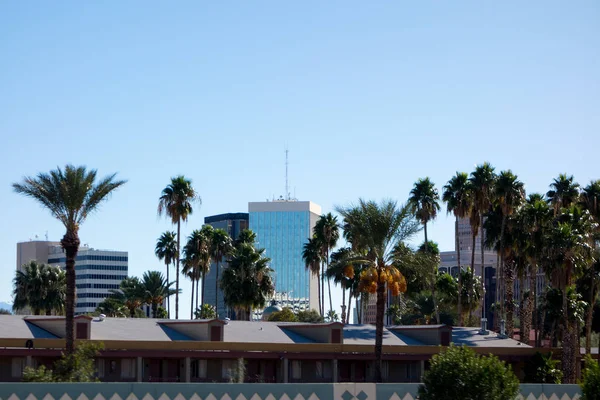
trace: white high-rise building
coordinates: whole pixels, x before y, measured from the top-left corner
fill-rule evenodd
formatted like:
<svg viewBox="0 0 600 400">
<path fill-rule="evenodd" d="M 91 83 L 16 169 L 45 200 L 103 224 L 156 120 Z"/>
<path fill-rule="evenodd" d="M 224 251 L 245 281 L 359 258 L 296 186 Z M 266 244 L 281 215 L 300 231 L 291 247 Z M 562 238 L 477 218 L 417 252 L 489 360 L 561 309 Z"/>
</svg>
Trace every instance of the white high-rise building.
<svg viewBox="0 0 600 400">
<path fill-rule="evenodd" d="M 79 248 L 75 266 L 76 280 L 76 295 L 75 314 L 83 314 L 93 312 L 104 299 L 110 295 L 110 290 L 119 288 L 120 282 L 128 276 L 128 253 L 124 251 L 98 250 L 84 245 Z M 65 268 L 66 256 L 59 242 L 39 241 L 17 243 L 17 270 L 21 269 L 22 265 L 32 260 Z"/>
</svg>

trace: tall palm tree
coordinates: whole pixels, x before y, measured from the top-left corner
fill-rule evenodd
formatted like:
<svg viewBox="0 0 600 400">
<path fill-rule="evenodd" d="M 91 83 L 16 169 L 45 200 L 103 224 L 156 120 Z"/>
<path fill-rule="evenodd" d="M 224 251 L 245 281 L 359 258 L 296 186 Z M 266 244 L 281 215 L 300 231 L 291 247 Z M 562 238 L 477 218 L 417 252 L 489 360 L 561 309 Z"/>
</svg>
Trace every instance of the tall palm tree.
<svg viewBox="0 0 600 400">
<path fill-rule="evenodd" d="M 116 174 L 110 175 L 97 181 L 97 170 L 87 170 L 85 166 L 76 167 L 70 164 L 65 166 L 64 170 L 59 167 L 47 173 L 40 173 L 35 177 L 24 177 L 22 183 L 16 183 L 12 185 L 15 192 L 32 198 L 43 205 L 56 218 L 65 226 L 66 232 L 61 241 L 61 245 L 66 254 L 66 305 L 65 309 L 66 351 L 68 355 L 73 354 L 74 336 L 75 277 L 75 262 L 80 243 L 78 232 L 80 226 L 90 214 L 97 210 L 102 202 L 106 200 L 111 193 L 127 182 L 123 180 L 115 180 Z"/>
<path fill-rule="evenodd" d="M 579 201 L 579 183 L 574 182 L 574 178 L 572 175 L 568 176 L 567 174 L 560 174 L 550 185 L 550 189 L 546 195 L 550 204 L 551 204 L 554 210 L 554 215 L 559 214 L 561 208 L 566 208 Z"/>
<path fill-rule="evenodd" d="M 215 309 L 217 313 L 217 318 L 219 317 L 218 302 L 219 274 L 219 263 L 223 261 L 223 258 L 229 255 L 233 248 L 233 243 L 231 238 L 225 230 L 221 229 L 215 229 L 212 236 L 212 249 L 211 251 L 212 257 L 216 264 L 215 297 Z"/>
<path fill-rule="evenodd" d="M 168 282 L 170 279 L 169 268 L 172 263 L 178 258 L 177 245 L 177 239 L 176 232 L 172 231 L 166 231 L 161 235 L 157 241 L 155 249 L 155 254 L 160 261 L 164 260 L 166 268 L 166 278 Z M 170 298 L 167 298 L 167 312 L 170 319 Z"/>
<path fill-rule="evenodd" d="M 366 255 L 365 260 L 355 260 L 369 266 L 369 269 L 361 273 L 361 284 L 368 287 L 369 292 L 377 294 L 376 329 L 375 353 L 376 359 L 374 373 L 375 382 L 381 382 L 382 376 L 382 348 L 386 290 L 388 286 L 394 296 L 406 290 L 406 280 L 393 265 L 393 250 L 397 243 L 406 240 L 419 231 L 419 224 L 413 217 L 408 206 L 398 207 L 394 201 L 387 200 L 380 203 L 360 199 L 357 205 L 346 207 L 337 207 L 337 212 L 344 218 L 344 229 L 350 232 L 345 236 L 352 239 L 352 248 L 362 250 Z"/>
<path fill-rule="evenodd" d="M 529 276 L 530 274 L 530 294 L 533 301 L 529 303 L 530 309 L 526 312 L 531 315 L 532 322 L 535 332 L 536 344 L 537 348 L 541 345 L 539 333 L 539 328 L 537 306 L 538 299 L 537 286 L 537 274 L 541 267 L 541 262 L 546 254 L 547 234 L 552 218 L 552 211 L 541 194 L 534 193 L 529 195 L 526 203 L 523 208 L 524 225 L 527 231 L 528 236 L 526 254 L 530 269 Z"/>
<path fill-rule="evenodd" d="M 473 197 L 473 202 L 474 214 L 479 215 L 479 219 L 478 227 L 483 227 L 484 219 L 485 214 L 489 211 L 493 202 L 494 188 L 496 177 L 493 166 L 486 161 L 482 164 L 477 166 L 471 174 L 469 179 L 471 186 Z M 482 266 L 481 275 L 482 279 L 480 280 L 484 286 L 485 278 L 484 255 L 484 236 L 482 232 L 480 239 L 481 262 Z M 481 307 L 482 309 L 482 318 L 485 318 L 486 314 L 485 294 L 483 294 Z M 482 285 L 482 293 L 485 293 L 485 287 Z"/>
<path fill-rule="evenodd" d="M 592 238 L 592 247 L 596 250 L 595 257 L 596 261 L 588 270 L 587 275 L 589 283 L 589 296 L 587 299 L 588 305 L 586 313 L 586 351 L 589 355 L 591 351 L 591 331 L 594 305 L 597 299 L 600 283 L 600 253 L 598 250 L 598 241 L 600 241 L 600 229 L 596 229 Z M 581 204 L 591 215 L 598 227 L 600 227 L 600 180 L 591 181 L 582 191 L 581 196 Z"/>
<path fill-rule="evenodd" d="M 200 242 L 196 243 L 199 250 L 200 258 L 200 266 L 201 272 L 202 286 L 201 305 L 203 306 L 205 303 L 205 291 L 206 275 L 210 272 L 210 268 L 212 261 L 212 252 L 213 244 L 214 228 L 210 225 L 204 225 L 201 229 L 201 233 Z"/>
<path fill-rule="evenodd" d="M 182 272 L 183 274 L 191 279 L 192 285 L 190 314 L 190 319 L 193 319 L 194 312 L 198 307 L 198 293 L 199 281 L 202 275 L 201 271 L 203 263 L 203 252 L 209 252 L 210 250 L 204 237 L 204 233 L 200 230 L 193 230 L 188 239 L 183 251 L 183 260 L 184 266 Z M 194 304 L 194 296 L 196 300 L 195 307 Z M 194 292 L 194 286 L 196 289 Z"/>
<path fill-rule="evenodd" d="M 579 350 L 579 342 L 577 332 L 571 320 L 568 310 L 568 298 L 567 293 L 573 283 L 573 277 L 582 272 L 593 260 L 592 254 L 591 237 L 597 227 L 587 210 L 582 209 L 576 205 L 571 205 L 570 207 L 561 209 L 548 235 L 548 246 L 553 261 L 549 266 L 548 272 L 553 277 L 557 287 L 562 293 L 562 307 L 563 317 L 561 322 L 562 326 L 562 365 L 565 383 L 574 383 L 576 376 L 576 356 Z"/>
<path fill-rule="evenodd" d="M 228 268 L 224 270 L 220 283 L 224 296 L 224 300 L 226 305 L 236 310 L 236 314 L 245 317 L 245 319 L 250 320 L 252 313 L 252 309 L 264 307 L 268 299 L 274 292 L 274 287 L 273 280 L 271 276 L 272 271 L 269 266 L 270 259 L 264 256 L 265 250 L 255 248 L 253 243 L 241 243 L 231 251 Z"/>
<path fill-rule="evenodd" d="M 181 222 L 186 221 L 193 212 L 192 204 L 195 202 L 201 203 L 201 200 L 193 188 L 191 180 L 187 179 L 181 175 L 170 179 L 171 183 L 164 188 L 159 198 L 158 213 L 159 217 L 164 214 L 171 219 L 172 223 L 177 225 L 177 256 L 175 259 L 176 263 L 175 298 L 175 318 L 178 319 L 179 303 L 179 272 L 181 248 Z"/>
<path fill-rule="evenodd" d="M 493 196 L 497 205 L 501 211 L 502 216 L 499 248 L 500 256 L 500 265 L 497 269 L 499 273 L 496 280 L 496 289 L 498 294 L 502 288 L 504 267 L 504 235 L 507 219 L 512 216 L 519 206 L 523 203 L 525 196 L 524 184 L 509 170 L 502 171 L 496 179 Z M 502 310 L 505 308 L 502 305 Z M 532 279 L 535 281 L 535 277 Z"/>
<path fill-rule="evenodd" d="M 322 317 L 323 315 L 323 306 L 321 298 L 321 286 L 319 277 L 320 273 L 321 265 L 321 246 L 318 240 L 315 237 L 307 239 L 309 240 L 304 244 L 303 249 L 302 257 L 304 261 L 306 269 L 310 271 L 311 274 L 317 277 L 318 281 L 317 290 L 318 288 L 318 298 L 319 312 Z"/>
<path fill-rule="evenodd" d="M 428 243 L 427 227 L 427 223 L 433 220 L 437 217 L 437 212 L 441 209 L 439 204 L 440 198 L 437 190 L 433 182 L 427 177 L 417 181 L 410 193 L 408 203 L 417 219 L 423 224 L 424 228 L 425 243 Z"/>
<path fill-rule="evenodd" d="M 332 302 L 330 281 L 325 272 L 329 267 L 330 262 L 329 255 L 331 250 L 336 246 L 339 239 L 339 228 L 337 218 L 330 213 L 322 215 L 316 223 L 313 229 L 314 235 L 321 244 L 322 262 L 321 280 L 324 284 L 324 279 L 327 279 L 330 309 L 333 309 Z M 322 297 L 324 294 L 324 285 L 321 292 Z"/>
<path fill-rule="evenodd" d="M 141 284 L 144 295 L 144 299 L 145 303 L 150 304 L 152 309 L 152 317 L 156 319 L 158 308 L 163 303 L 164 299 L 174 294 L 176 290 L 171 288 L 173 282 L 167 282 L 163 275 L 158 271 L 146 271 L 142 277 Z"/>
<path fill-rule="evenodd" d="M 328 278 L 332 278 L 335 284 L 339 283 L 342 290 L 342 307 L 341 319 L 342 323 L 346 323 L 346 289 L 349 289 L 350 281 L 355 275 L 354 266 L 347 260 L 358 258 L 349 247 L 344 247 L 339 249 L 331 254 L 331 263 L 327 269 L 326 273 Z"/>
<path fill-rule="evenodd" d="M 459 223 L 459 219 L 464 218 L 468 216 L 470 203 L 469 198 L 470 194 L 468 176 L 468 174 L 463 172 L 456 172 L 456 175 L 450 179 L 443 189 L 442 199 L 446 204 L 448 214 L 452 212 L 455 217 L 455 244 L 457 255 L 458 268 L 459 272 L 458 277 L 458 302 L 457 308 L 459 319 L 459 326 L 463 326 L 462 302 L 461 298 L 462 290 L 462 279 L 461 258 L 459 240 L 459 233 L 458 229 Z"/>
</svg>

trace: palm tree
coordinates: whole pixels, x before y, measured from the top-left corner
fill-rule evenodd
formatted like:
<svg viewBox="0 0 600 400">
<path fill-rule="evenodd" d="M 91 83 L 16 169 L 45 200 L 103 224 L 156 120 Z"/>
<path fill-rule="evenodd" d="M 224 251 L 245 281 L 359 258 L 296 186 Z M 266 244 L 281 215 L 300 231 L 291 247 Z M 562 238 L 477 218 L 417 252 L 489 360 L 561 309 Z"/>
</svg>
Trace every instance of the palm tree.
<svg viewBox="0 0 600 400">
<path fill-rule="evenodd" d="M 592 239 L 592 245 L 596 251 L 595 257 L 596 261 L 593 266 L 588 269 L 587 275 L 589 282 L 589 291 L 588 305 L 586 315 L 586 352 L 590 355 L 591 347 L 591 330 L 594 305 L 598 295 L 598 288 L 600 284 L 600 253 L 597 249 L 600 238 L 600 230 L 596 229 Z M 591 181 L 582 191 L 581 196 L 581 204 L 590 214 L 599 228 L 600 226 L 600 180 Z"/>
<path fill-rule="evenodd" d="M 496 177 L 493 166 L 486 161 L 482 164 L 477 166 L 471 174 L 469 179 L 473 196 L 473 214 L 478 215 L 480 219 L 477 227 L 483 227 L 484 219 L 485 214 L 489 211 L 493 202 L 494 188 Z M 481 262 L 482 266 L 481 272 L 482 282 L 484 286 L 485 279 L 484 256 L 484 236 L 482 232 L 480 239 Z M 485 319 L 486 313 L 485 294 L 483 294 L 481 307 L 482 309 L 482 319 Z M 485 289 L 482 285 L 482 294 L 485 293 Z M 475 234 L 479 229 L 473 229 Z M 473 246 L 473 253 L 476 247 Z"/>
<path fill-rule="evenodd" d="M 500 257 L 500 265 L 498 269 L 499 273 L 496 280 L 496 288 L 498 295 L 502 287 L 504 267 L 504 234 L 506 227 L 507 219 L 512 216 L 519 206 L 523 203 L 525 196 L 524 184 L 509 170 L 501 172 L 496 181 L 493 195 L 502 215 L 499 249 Z M 531 279 L 535 282 L 535 276 Z M 502 310 L 505 308 L 502 305 Z"/>
<path fill-rule="evenodd" d="M 576 376 L 576 355 L 579 350 L 579 342 L 577 332 L 571 321 L 568 310 L 568 298 L 567 293 L 573 282 L 573 277 L 587 267 L 593 259 L 592 254 L 591 238 L 597 227 L 587 210 L 582 210 L 578 205 L 571 205 L 570 207 L 561 209 L 548 235 L 548 246 L 553 263 L 549 265 L 548 272 L 553 277 L 557 287 L 562 293 L 562 309 L 563 315 L 562 322 L 562 367 L 566 383 L 574 383 Z"/>
<path fill-rule="evenodd" d="M 45 270 L 48 266 L 45 264 L 38 264 L 35 260 L 22 266 L 22 269 L 17 271 L 13 283 L 14 287 L 13 294 L 13 311 L 17 311 L 30 308 L 34 315 L 40 315 L 41 311 L 47 309 L 44 301 L 45 283 L 44 275 Z"/>
<path fill-rule="evenodd" d="M 163 303 L 164 299 L 176 293 L 175 290 L 171 288 L 173 282 L 167 282 L 163 275 L 158 271 L 146 271 L 142 277 L 141 284 L 144 295 L 144 301 L 152 307 L 152 317 L 156 319 L 158 308 Z"/>
<path fill-rule="evenodd" d="M 190 235 L 183 251 L 184 255 L 183 259 L 184 263 L 183 274 L 189 277 L 192 282 L 192 290 L 190 314 L 191 313 L 190 319 L 192 319 L 194 310 L 198 308 L 198 302 L 199 298 L 198 294 L 199 288 L 199 281 L 203 274 L 206 259 L 210 260 L 210 241 L 205 235 L 208 230 L 194 230 Z M 206 226 L 210 226 L 210 233 L 212 236 L 212 226 L 208 225 Z M 194 304 L 194 295 L 196 300 L 195 307 Z M 194 285 L 196 290 L 194 292 Z"/>
<path fill-rule="evenodd" d="M 357 257 L 348 246 L 344 248 L 341 248 L 331 254 L 331 263 L 326 272 L 328 278 L 332 278 L 335 284 L 339 283 L 341 285 L 342 293 L 342 310 L 341 317 L 342 323 L 346 323 L 346 291 L 349 287 L 350 281 L 355 275 L 354 266 L 347 260 L 354 259 Z"/>
<path fill-rule="evenodd" d="M 470 201 L 469 199 L 470 195 L 468 174 L 463 172 L 456 172 L 456 175 L 452 177 L 444 187 L 443 192 L 442 199 L 446 204 L 448 214 L 452 212 L 455 217 L 455 245 L 457 254 L 458 270 L 458 300 L 457 310 L 459 318 L 459 326 L 463 326 L 462 301 L 461 297 L 462 291 L 462 277 L 461 258 L 459 240 L 459 233 L 458 229 L 459 223 L 459 219 L 467 217 L 469 212 Z"/>
<path fill-rule="evenodd" d="M 546 195 L 553 208 L 555 217 L 560 212 L 561 208 L 567 208 L 578 201 L 579 197 L 579 184 L 574 181 L 574 177 L 566 174 L 559 174 L 558 178 L 554 179 L 550 186 L 551 188 Z"/>
<path fill-rule="evenodd" d="M 582 191 L 581 196 L 581 202 L 583 207 L 588 210 L 590 214 L 599 225 L 600 223 L 600 180 L 590 182 Z M 597 243 L 600 239 L 598 236 L 600 232 L 596 232 L 594 239 L 594 246 L 597 247 Z"/>
<path fill-rule="evenodd" d="M 171 219 L 172 223 L 177 225 L 177 256 L 175 259 L 176 263 L 175 298 L 175 318 L 178 319 L 179 299 L 179 272 L 181 248 L 181 221 L 187 221 L 189 215 L 193 213 L 192 203 L 196 202 L 201 203 L 201 200 L 193 188 L 190 180 L 181 175 L 170 179 L 171 183 L 163 189 L 162 193 L 159 199 L 158 214 L 160 216 L 164 214 Z"/>
<path fill-rule="evenodd" d="M 80 243 L 78 232 L 80 226 L 90 214 L 97 210 L 102 202 L 115 190 L 127 182 L 123 180 L 115 180 L 116 174 L 110 175 L 96 182 L 97 170 L 88 170 L 83 166 L 76 167 L 69 164 L 64 169 L 58 168 L 48 173 L 41 173 L 34 177 L 25 177 L 22 183 L 16 183 L 12 185 L 15 192 L 35 199 L 51 212 L 66 228 L 66 232 L 61 241 L 61 245 L 66 254 L 66 305 L 65 309 L 66 349 L 67 356 L 73 353 L 74 337 L 75 273 L 75 261 Z"/>
<path fill-rule="evenodd" d="M 223 258 L 228 256 L 232 250 L 233 246 L 232 239 L 226 231 L 222 229 L 215 229 L 212 236 L 212 249 L 211 251 L 212 257 L 216 264 L 215 296 L 215 309 L 217 313 L 217 317 L 219 316 L 218 303 L 219 272 L 219 263 L 222 262 Z"/>
<path fill-rule="evenodd" d="M 192 260 L 189 255 L 186 255 L 182 261 L 183 263 L 182 274 L 190 279 L 192 284 L 190 300 L 190 319 L 193 319 L 194 311 L 195 310 L 194 303 L 195 296 L 197 297 L 197 291 L 194 290 L 199 286 L 197 284 L 200 278 L 199 268 L 195 265 L 195 261 Z M 184 246 L 184 255 L 187 248 Z"/>
<path fill-rule="evenodd" d="M 536 344 L 537 348 L 541 345 L 539 333 L 538 315 L 537 308 L 538 295 L 537 290 L 537 275 L 540 268 L 541 261 L 544 257 L 547 251 L 546 246 L 546 238 L 548 230 L 552 217 L 552 212 L 542 195 L 535 193 L 529 195 L 523 210 L 524 225 L 527 231 L 528 236 L 526 254 L 530 268 L 530 290 L 530 294 L 533 301 L 528 304 L 532 308 L 526 312 L 531 315 L 532 322 L 535 330 Z"/>
<path fill-rule="evenodd" d="M 437 243 L 429 241 L 430 242 L 424 242 L 419 248 L 417 252 L 417 265 L 421 266 L 421 268 L 425 270 L 425 274 L 427 278 L 425 281 L 429 283 L 428 287 L 431 291 L 431 296 L 437 324 L 441 323 L 436 292 L 436 288 L 438 273 L 438 268 L 440 264 L 440 252 Z"/>
<path fill-rule="evenodd" d="M 44 280 L 45 291 L 44 306 L 47 315 L 52 315 L 52 311 L 58 314 L 62 314 L 64 311 L 66 296 L 66 274 L 64 270 L 57 266 L 47 266 L 43 271 L 42 276 Z"/>
<path fill-rule="evenodd" d="M 271 276 L 272 271 L 269 266 L 270 259 L 264 256 L 265 249 L 255 249 L 254 243 L 241 243 L 239 246 L 235 247 L 231 253 L 228 267 L 223 272 L 220 282 L 220 286 L 223 291 L 225 304 L 230 307 L 236 310 L 236 314 L 245 317 L 245 319 L 250 320 L 253 308 L 259 308 L 264 307 L 268 299 L 274 292 L 274 287 L 273 280 Z"/>
<path fill-rule="evenodd" d="M 389 288 L 394 296 L 406 290 L 406 281 L 399 271 L 392 265 L 393 250 L 398 242 L 404 241 L 419 231 L 419 224 L 414 219 L 408 206 L 398 207 L 395 202 L 387 200 L 380 203 L 360 199 L 358 204 L 348 207 L 338 207 L 337 212 L 344 218 L 345 238 L 351 238 L 352 249 L 364 251 L 366 255 L 365 260 L 355 260 L 370 267 L 361 273 L 361 284 L 372 293 L 377 293 L 376 332 L 375 353 L 376 359 L 374 371 L 375 382 L 381 382 L 382 377 L 381 370 L 383 331 L 385 312 L 385 306 L 386 288 Z"/>
<path fill-rule="evenodd" d="M 310 270 L 311 274 L 312 274 L 318 278 L 320 274 L 321 252 L 321 246 L 316 238 L 308 238 L 308 241 L 304 244 L 303 249 L 302 257 L 305 263 L 306 270 Z M 321 286 L 319 281 L 317 286 L 318 292 L 319 313 L 323 317 L 323 306 L 321 298 Z"/>
<path fill-rule="evenodd" d="M 166 278 L 168 282 L 170 280 L 169 273 L 169 267 L 178 257 L 176 236 L 176 232 L 172 231 L 165 231 L 159 238 L 156 245 L 155 250 L 155 254 L 160 261 L 164 260 L 166 268 Z M 170 298 L 167 298 L 167 312 L 170 319 Z"/>
<path fill-rule="evenodd" d="M 440 198 L 438 192 L 433 182 L 427 177 L 426 178 L 418 180 L 411 191 L 408 203 L 417 219 L 423 224 L 424 228 L 425 243 L 428 243 L 427 228 L 427 223 L 433 220 L 437 217 L 437 212 L 441 209 L 439 204 Z"/>
<path fill-rule="evenodd" d="M 128 277 L 121 281 L 120 286 L 120 290 L 123 295 L 123 302 L 125 306 L 128 310 L 130 319 L 135 317 L 135 311 L 141 307 L 144 302 L 145 298 L 145 290 L 140 280 L 136 277 Z M 168 303 L 168 296 L 167 301 Z"/>
<path fill-rule="evenodd" d="M 321 276 L 322 287 L 321 296 L 324 296 L 324 279 L 327 278 L 330 309 L 333 309 L 332 302 L 330 281 L 325 272 L 329 267 L 330 260 L 329 255 L 330 251 L 335 247 L 339 238 L 339 228 L 337 218 L 330 213 L 322 215 L 316 223 L 313 229 L 314 235 L 321 244 L 322 267 Z M 324 304 L 324 297 L 321 302 Z"/>
</svg>

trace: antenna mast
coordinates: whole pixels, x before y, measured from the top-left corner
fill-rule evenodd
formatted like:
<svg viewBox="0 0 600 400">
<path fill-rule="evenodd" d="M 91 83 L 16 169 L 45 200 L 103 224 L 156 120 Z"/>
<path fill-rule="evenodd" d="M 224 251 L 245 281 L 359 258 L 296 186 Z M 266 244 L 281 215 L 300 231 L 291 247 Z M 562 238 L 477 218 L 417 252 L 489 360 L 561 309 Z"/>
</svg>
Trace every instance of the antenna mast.
<svg viewBox="0 0 600 400">
<path fill-rule="evenodd" d="M 285 154 L 285 200 L 288 201 L 290 200 L 289 192 L 288 177 L 288 155 L 289 151 L 286 147 Z"/>
</svg>

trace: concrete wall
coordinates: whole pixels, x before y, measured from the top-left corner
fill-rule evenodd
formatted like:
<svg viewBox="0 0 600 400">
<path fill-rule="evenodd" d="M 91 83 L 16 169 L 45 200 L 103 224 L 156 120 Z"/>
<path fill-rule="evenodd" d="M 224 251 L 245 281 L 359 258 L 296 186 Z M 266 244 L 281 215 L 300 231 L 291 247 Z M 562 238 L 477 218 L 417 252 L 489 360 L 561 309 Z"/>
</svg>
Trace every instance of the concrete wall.
<svg viewBox="0 0 600 400">
<path fill-rule="evenodd" d="M 297 400 L 323 400 L 327 399 L 342 400 L 357 398 L 363 400 L 416 400 L 419 384 L 387 384 L 357 383 L 323 384 L 182 384 L 122 383 L 78 383 L 50 384 L 0 383 L 0 398 L 15 400 L 56 400 L 68 398 L 82 400 L 115 400 L 132 399 L 155 400 L 171 400 L 206 399 L 221 400 L 228 399 L 245 400 L 249 399 L 258 400 L 292 399 Z M 556 399 L 567 400 L 575 400 L 581 397 L 578 385 L 543 385 L 521 385 L 521 394 L 515 399 L 540 400 Z"/>
</svg>

